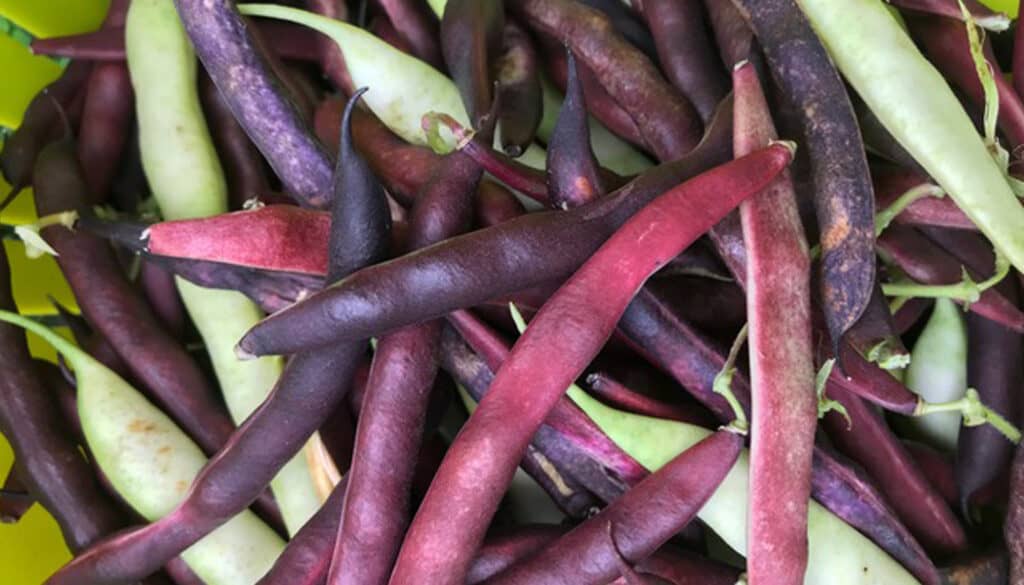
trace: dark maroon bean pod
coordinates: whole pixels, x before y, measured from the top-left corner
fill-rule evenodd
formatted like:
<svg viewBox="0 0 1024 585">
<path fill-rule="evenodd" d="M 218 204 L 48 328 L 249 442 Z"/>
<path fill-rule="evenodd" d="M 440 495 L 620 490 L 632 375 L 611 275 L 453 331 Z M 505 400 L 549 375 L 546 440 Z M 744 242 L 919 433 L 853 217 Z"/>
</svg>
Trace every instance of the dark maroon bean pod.
<svg viewBox="0 0 1024 585">
<path fill-rule="evenodd" d="M 704 9 L 700 0 L 643 0 L 643 14 L 657 45 L 659 58 L 666 75 L 672 82 L 693 104 L 702 119 L 706 122 L 711 118 L 719 102 L 729 92 L 729 81 L 705 23 Z"/>
<path fill-rule="evenodd" d="M 538 55 L 531 39 L 518 23 L 507 19 L 503 33 L 502 53 L 494 65 L 499 86 L 499 131 L 502 148 L 507 155 L 517 157 L 523 153 L 533 141 L 543 115 L 543 98 L 539 75 Z"/>
<path fill-rule="evenodd" d="M 551 206 L 563 209 L 578 206 L 593 200 L 605 193 L 600 174 L 600 166 L 591 147 L 588 119 L 582 85 L 577 74 L 576 59 L 567 51 L 568 73 L 566 95 L 548 144 L 547 161 L 547 182 Z"/>
<path fill-rule="evenodd" d="M 700 140 L 702 124 L 692 105 L 667 82 L 650 60 L 615 31 L 606 15 L 570 0 L 510 0 L 511 5 L 524 16 L 530 25 L 567 44 L 573 52 L 596 76 L 604 88 L 635 122 L 647 147 L 663 162 L 680 158 L 694 148 Z"/>
<path fill-rule="evenodd" d="M 927 550 L 936 554 L 952 554 L 964 551 L 967 544 L 963 529 L 940 494 L 927 480 L 879 415 L 870 409 L 865 402 L 833 383 L 829 383 L 827 393 L 830 398 L 839 401 L 845 408 L 850 417 L 850 423 L 840 414 L 833 412 L 825 416 L 824 423 L 830 437 L 840 450 L 863 466 L 873 478 L 899 517 Z"/>
</svg>

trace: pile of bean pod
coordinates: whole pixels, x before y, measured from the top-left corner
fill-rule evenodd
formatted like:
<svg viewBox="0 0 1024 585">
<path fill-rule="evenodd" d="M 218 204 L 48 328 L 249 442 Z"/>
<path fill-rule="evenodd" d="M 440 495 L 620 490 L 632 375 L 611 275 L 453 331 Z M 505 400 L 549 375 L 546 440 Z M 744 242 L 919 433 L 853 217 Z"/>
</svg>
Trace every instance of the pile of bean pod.
<svg viewBox="0 0 1024 585">
<path fill-rule="evenodd" d="M 793 585 L 1024 584 L 1024 408 L 1024 179 L 1024 28 L 975 0 L 310 0 L 263 4 L 216 0 L 114 0 L 99 31 L 32 41 L 35 53 L 70 59 L 61 76 L 36 96 L 0 152 L 0 170 L 13 189 L 1 205 L 32 193 L 39 221 L 1 230 L 33 254 L 54 254 L 81 312 L 56 305 L 52 319 L 19 315 L 10 288 L 22 280 L 0 256 L 0 427 L 17 458 L 0 491 L 0 518 L 13 523 L 36 501 L 55 518 L 74 556 L 47 584 L 310 585 L 712 584 Z M 31 358 L 22 328 L 39 335 L 62 356 L 59 366 Z M 56 322 L 71 329 L 73 342 L 47 327 Z"/>
</svg>

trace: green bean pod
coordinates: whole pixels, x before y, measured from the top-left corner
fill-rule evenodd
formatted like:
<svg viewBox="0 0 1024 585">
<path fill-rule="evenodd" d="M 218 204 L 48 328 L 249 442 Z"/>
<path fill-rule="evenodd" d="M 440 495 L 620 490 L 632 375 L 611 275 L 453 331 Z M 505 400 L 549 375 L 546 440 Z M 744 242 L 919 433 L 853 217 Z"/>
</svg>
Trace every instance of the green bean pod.
<svg viewBox="0 0 1024 585">
<path fill-rule="evenodd" d="M 918 584 L 917 580 L 885 552 L 861 534 L 812 500 L 808 509 L 808 562 L 804 585 L 889 585 Z M 650 471 L 656 470 L 713 432 L 704 428 L 680 422 L 643 416 L 612 409 L 577 389 L 569 389 L 569 396 L 615 443 Z M 699 512 L 698 517 L 730 547 L 740 554 L 747 554 L 746 513 L 749 489 L 749 453 L 745 450 L 714 494 Z"/>
<path fill-rule="evenodd" d="M 308 26 L 330 37 L 342 49 L 354 85 L 373 88 L 363 99 L 373 112 L 394 132 L 410 143 L 422 145 L 427 143 L 421 125 L 422 116 L 433 111 L 450 115 L 463 126 L 469 127 L 469 119 L 457 88 L 453 82 L 428 64 L 398 50 L 368 32 L 343 22 L 329 19 L 297 9 L 267 4 L 243 4 L 238 7 L 243 14 L 287 20 Z M 591 134 L 595 152 L 602 164 L 621 175 L 633 175 L 651 166 L 651 161 L 591 118 Z M 537 134 L 546 139 L 553 128 L 561 100 L 548 84 L 544 84 L 544 116 Z M 520 162 L 539 169 L 544 168 L 546 154 L 543 148 L 533 144 L 519 157 Z M 440 17 L 446 2 L 434 2 L 431 6 Z M 456 145 L 453 137 L 447 134 L 443 138 L 450 149 Z"/>
<path fill-rule="evenodd" d="M 146 520 L 154 521 L 171 512 L 185 496 L 193 480 L 208 460 L 200 448 L 162 412 L 125 381 L 83 351 L 41 324 L 16 314 L 0 311 L 0 320 L 20 326 L 40 336 L 60 352 L 75 371 L 77 383 L 77 409 L 91 456 L 119 495 Z M 259 579 L 271 566 L 285 546 L 278 534 L 247 509 L 184 552 L 182 556 L 190 568 L 209 585 L 249 585 Z"/>
<path fill-rule="evenodd" d="M 370 33 L 353 25 L 297 9 L 272 4 L 243 4 L 238 7 L 243 15 L 274 18 L 304 25 L 330 37 L 342 50 L 354 86 L 373 88 L 363 99 L 366 104 L 391 130 L 410 143 L 422 145 L 428 143 L 421 124 L 423 115 L 433 112 L 448 114 L 465 127 L 471 126 L 458 89 L 453 81 L 426 63 L 393 47 Z M 522 156 L 520 161 L 534 168 L 544 168 L 545 150 L 533 144 Z M 454 149 L 457 143 L 451 134 L 441 135 L 447 149 Z"/>
<path fill-rule="evenodd" d="M 965 395 L 967 388 L 967 330 L 961 310 L 951 299 L 936 299 L 933 312 L 912 350 L 911 361 L 905 375 L 905 385 L 930 403 L 939 403 L 957 400 Z M 906 422 L 926 442 L 949 453 L 956 449 L 962 417 L 961 413 L 954 411 L 935 413 L 910 419 Z"/>
<path fill-rule="evenodd" d="M 165 219 L 172 220 L 216 215 L 227 211 L 227 190 L 226 181 L 203 116 L 196 86 L 197 59 L 172 2 L 164 0 L 134 0 L 128 12 L 126 24 L 126 56 L 135 92 L 143 167 L 151 189 Z M 239 335 L 257 323 L 264 315 L 243 295 L 234 291 L 204 289 L 178 278 L 178 287 L 185 305 L 204 341 L 230 412 L 236 423 L 241 423 L 269 393 L 282 371 L 283 364 L 280 358 L 240 362 L 234 354 L 233 347 Z M 319 507 L 320 502 L 304 458 L 300 453 L 275 479 L 271 486 L 280 506 L 288 531 L 294 534 Z"/>
</svg>

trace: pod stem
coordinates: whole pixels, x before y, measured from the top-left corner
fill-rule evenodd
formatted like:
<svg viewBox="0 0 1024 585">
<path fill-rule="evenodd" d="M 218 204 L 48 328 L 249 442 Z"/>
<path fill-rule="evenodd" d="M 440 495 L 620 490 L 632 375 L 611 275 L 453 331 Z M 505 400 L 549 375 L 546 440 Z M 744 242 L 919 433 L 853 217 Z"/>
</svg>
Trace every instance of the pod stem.
<svg viewBox="0 0 1024 585">
<path fill-rule="evenodd" d="M 925 183 L 914 187 L 902 194 L 885 209 L 877 214 L 875 220 L 875 235 L 878 236 L 890 225 L 895 218 L 917 200 L 927 197 L 932 197 L 941 198 L 945 196 L 945 192 L 941 187 L 929 183 Z"/>
<path fill-rule="evenodd" d="M 999 92 L 996 83 L 993 68 L 986 59 L 983 46 L 984 38 L 977 30 L 982 26 L 973 16 L 962 1 L 958 0 L 968 37 L 969 52 L 983 90 L 984 100 L 983 126 L 985 144 L 1012 189 L 1018 197 L 1024 195 L 1024 183 L 1011 175 L 1009 171 L 1010 161 L 1010 154 L 999 142 L 996 133 L 1000 106 L 999 101 Z"/>
<path fill-rule="evenodd" d="M 907 281 L 882 284 L 882 290 L 887 296 L 933 298 L 946 298 L 963 302 L 968 306 L 980 299 L 981 293 L 995 286 L 1005 278 L 1010 271 L 1011 265 L 1007 258 L 996 247 L 995 252 L 995 272 L 993 276 L 981 282 L 975 282 L 964 267 L 961 281 L 957 283 L 944 285 L 928 285 Z"/>
<path fill-rule="evenodd" d="M 1019 443 L 1021 439 L 1021 431 L 1014 425 L 982 402 L 978 393 L 974 388 L 969 388 L 962 398 L 948 402 L 932 403 L 920 401 L 915 409 L 913 416 L 923 416 L 940 412 L 960 412 L 963 417 L 964 425 L 970 427 L 988 424 L 1005 436 L 1008 440 L 1015 444 Z"/>
<path fill-rule="evenodd" d="M 746 435 L 749 429 L 749 422 L 742 406 L 733 392 L 731 386 L 733 377 L 736 371 L 735 363 L 741 349 L 748 337 L 749 323 L 743 326 L 733 343 L 722 369 L 715 375 L 712 388 L 713 392 L 723 397 L 732 409 L 735 416 L 734 420 L 722 428 L 731 432 L 742 435 Z"/>
<path fill-rule="evenodd" d="M 12 312 L 0 310 L 0 321 L 9 323 L 20 327 L 37 335 L 52 346 L 70 362 L 72 366 L 77 368 L 84 359 L 90 359 L 85 352 L 66 339 L 62 337 L 50 328 L 28 317 Z"/>
<path fill-rule="evenodd" d="M 43 216 L 33 223 L 14 226 L 15 233 L 25 246 L 26 255 L 31 259 L 37 258 L 45 254 L 53 256 L 59 255 L 40 234 L 41 229 L 55 225 L 62 225 L 72 230 L 78 219 L 78 212 L 72 210 Z"/>
</svg>

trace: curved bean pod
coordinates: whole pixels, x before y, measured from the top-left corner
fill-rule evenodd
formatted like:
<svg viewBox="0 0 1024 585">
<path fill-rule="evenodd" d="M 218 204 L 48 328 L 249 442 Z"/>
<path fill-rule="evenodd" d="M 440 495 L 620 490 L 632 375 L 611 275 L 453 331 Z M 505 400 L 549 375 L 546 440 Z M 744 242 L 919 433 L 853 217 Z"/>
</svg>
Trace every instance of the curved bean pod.
<svg viewBox="0 0 1024 585">
<path fill-rule="evenodd" d="M 695 397 L 707 406 L 723 421 L 730 420 L 732 411 L 721 396 L 713 392 L 713 380 L 725 363 L 725 355 L 710 342 L 677 318 L 668 306 L 649 291 L 643 289 L 634 299 L 618 324 L 626 336 L 641 348 L 641 353 L 662 369 L 669 373 Z M 913 537 L 882 502 L 883 498 L 870 483 L 859 478 L 843 465 L 821 449 L 816 449 L 812 478 L 813 497 L 827 509 L 867 536 L 906 566 L 925 583 L 934 584 L 938 579 L 935 567 Z M 749 413 L 749 384 L 744 375 L 738 371 L 733 380 L 733 393 Z M 917 398 L 903 386 L 899 394 L 908 396 L 907 409 L 916 408 Z M 876 368 L 881 379 L 897 383 L 888 373 Z M 868 395 L 875 384 L 869 383 L 860 391 Z M 852 353 L 863 363 L 867 363 L 858 354 Z M 846 364 L 857 363 L 848 357 Z M 859 505 L 851 508 L 851 501 Z M 839 374 L 833 371 L 833 380 Z"/>
<path fill-rule="evenodd" d="M 533 141 L 542 119 L 543 100 L 539 76 L 537 52 L 526 32 L 514 21 L 506 20 L 503 36 L 502 54 L 495 64 L 499 86 L 499 132 L 502 148 L 507 155 L 517 157 L 523 153 Z"/>
<path fill-rule="evenodd" d="M 739 10 L 732 2 L 722 2 L 715 0 L 704 0 L 703 4 L 707 12 L 710 27 L 713 31 L 719 54 L 723 63 L 728 67 L 750 58 L 753 39 L 753 34 Z"/>
<path fill-rule="evenodd" d="M 548 144 L 547 163 L 547 188 L 551 205 L 558 208 L 576 207 L 603 195 L 605 191 L 599 172 L 600 167 L 592 150 L 582 85 L 577 74 L 576 60 L 571 53 L 567 53 L 568 71 L 566 98 Z"/>
<path fill-rule="evenodd" d="M 825 416 L 824 423 L 831 439 L 842 451 L 862 465 L 873 478 L 899 517 L 927 550 L 947 554 L 963 550 L 966 544 L 966 537 L 960 524 L 936 489 L 931 486 L 878 414 L 860 399 L 830 381 L 826 394 L 843 405 L 851 419 L 851 424 L 841 415 L 833 412 Z"/>
<path fill-rule="evenodd" d="M 905 376 L 907 386 L 930 402 L 947 402 L 963 397 L 967 389 L 967 332 L 964 320 L 955 304 L 947 299 L 936 299 L 932 314 L 913 348 L 912 359 Z M 962 415 L 956 412 L 940 412 L 908 421 L 923 440 L 947 453 L 955 451 L 961 425 Z"/>
<path fill-rule="evenodd" d="M 808 528 L 809 546 L 808 569 L 803 582 L 807 585 L 831 585 L 913 584 L 918 582 L 891 557 L 838 518 L 815 503 L 810 503 Z M 611 409 L 580 393 L 570 396 L 612 440 L 650 470 L 658 469 L 680 453 L 709 435 L 712 431 L 678 422 L 639 416 Z M 698 513 L 698 517 L 734 550 L 743 555 L 747 549 L 745 513 L 749 488 L 749 457 L 744 451 L 717 491 Z"/>
<path fill-rule="evenodd" d="M 984 91 L 972 58 L 965 24 L 959 20 L 934 16 L 918 16 L 906 19 L 910 33 L 922 46 L 924 53 L 940 72 L 969 97 L 976 106 L 984 107 L 985 101 Z M 1024 102 L 1017 94 L 992 57 L 987 57 L 986 61 L 992 70 L 998 97 L 998 126 L 1008 141 L 1007 147 L 1012 154 L 1024 141 Z"/>
<path fill-rule="evenodd" d="M 589 490 L 607 502 L 613 501 L 630 485 L 635 484 L 646 475 L 638 464 L 609 442 L 582 413 L 563 398 L 559 400 L 534 439 L 533 447 L 556 466 L 556 470 L 579 480 Z M 494 374 L 509 355 L 508 345 L 486 325 L 467 312 L 459 311 L 449 315 L 448 320 L 471 347 L 471 351 L 447 333 L 443 336 L 445 363 L 476 401 L 480 401 L 489 389 Z M 569 504 L 573 504 L 573 496 L 568 496 Z"/>
<path fill-rule="evenodd" d="M 136 102 L 143 167 L 153 195 L 165 219 L 197 218 L 224 213 L 227 207 L 226 181 L 201 110 L 196 79 L 198 62 L 181 19 L 172 4 L 163 0 L 132 0 L 126 23 L 126 43 L 129 70 L 136 93 Z M 179 279 L 178 288 L 184 304 L 203 339 L 231 416 L 240 425 L 266 397 L 282 372 L 282 361 L 275 359 L 239 363 L 232 350 L 235 337 L 261 317 L 260 309 L 237 292 L 205 289 Z M 286 525 L 293 533 L 315 512 L 320 502 L 310 479 L 305 458 L 297 458 L 286 465 L 274 488 Z M 220 6 L 224 11 L 212 15 L 201 24 L 214 29 L 241 18 L 228 7 Z M 235 74 L 259 66 L 255 62 L 233 69 Z M 197 10 L 217 10 L 219 5 L 204 2 Z M 237 38 L 226 36 L 216 40 L 228 46 Z M 229 91 L 224 92 L 226 101 L 233 101 Z M 246 95 L 259 101 L 254 90 Z M 207 62 L 210 72 L 217 69 Z M 294 184 L 290 189 L 302 193 Z"/>
<path fill-rule="evenodd" d="M 321 507 L 289 542 L 268 572 L 255 585 L 322 585 L 326 580 L 331 558 L 331 552 L 337 533 L 346 491 L 347 477 L 341 480 Z"/>
<path fill-rule="evenodd" d="M 977 390 L 983 402 L 1009 420 L 1017 420 L 1020 414 L 1020 402 L 1018 391 L 1024 381 L 1024 372 L 1019 358 L 1024 352 L 1024 336 L 999 324 L 977 315 L 967 315 L 968 352 L 967 357 L 967 384 Z M 971 518 L 969 511 L 972 496 L 1002 477 L 1009 468 L 1013 454 L 1013 446 L 998 432 L 986 426 L 961 428 L 958 440 L 955 473 L 961 508 L 966 517 Z M 1009 300 L 1019 299 L 1016 283 L 1009 283 L 1009 287 L 1014 294 Z"/>
<path fill-rule="evenodd" d="M 564 0 L 515 0 L 512 7 L 521 13 L 531 25 L 568 44 L 573 51 L 595 74 L 609 94 L 624 108 L 636 124 L 647 147 L 663 161 L 675 160 L 693 149 L 700 140 L 701 126 L 700 120 L 690 103 L 664 80 L 653 64 L 639 51 L 614 32 L 608 19 L 605 15 L 582 5 Z"/>
<path fill-rule="evenodd" d="M 727 429 L 710 435 L 685 451 L 635 486 L 599 513 L 548 545 L 524 562 L 516 564 L 485 583 L 496 585 L 564 583 L 570 580 L 582 584 L 600 584 L 616 577 L 620 570 L 620 558 L 630 564 L 641 562 L 685 525 L 708 500 L 734 464 L 742 450 L 743 438 Z"/>
<path fill-rule="evenodd" d="M 90 193 L 89 202 L 94 204 L 106 201 L 122 153 L 126 143 L 126 135 L 130 133 L 133 113 L 133 93 L 127 69 L 123 63 L 103 63 L 94 66 L 86 83 L 82 117 L 78 139 L 78 155 Z"/>
<path fill-rule="evenodd" d="M 59 254 L 57 260 L 87 319 L 111 345 L 132 374 L 143 383 L 152 395 L 207 453 L 213 453 L 225 443 L 233 430 L 233 425 L 216 398 L 215 392 L 198 366 L 179 344 L 165 331 L 134 286 L 125 277 L 118 262 L 106 242 L 84 232 L 74 232 L 60 225 L 43 228 L 42 235 Z M 82 208 L 88 204 L 88 191 L 74 145 L 68 138 L 45 147 L 37 159 L 34 172 L 36 208 L 42 216 Z"/>
<path fill-rule="evenodd" d="M 654 399 L 629 388 L 603 372 L 596 372 L 587 376 L 586 383 L 591 393 L 612 407 L 647 416 L 697 424 L 707 423 L 683 407 Z"/>
<path fill-rule="evenodd" d="M 67 545 L 74 551 L 80 551 L 100 538 L 121 528 L 124 520 L 121 513 L 102 491 L 89 465 L 82 456 L 75 441 L 69 435 L 55 397 L 43 387 L 30 357 L 24 334 L 15 327 L 4 325 L 0 327 L 0 364 L 5 374 L 0 380 L 0 430 L 11 445 L 20 464 L 21 479 L 27 484 L 33 495 L 55 518 Z M 6 254 L 0 256 L 0 309 L 7 311 L 16 310 L 10 284 L 11 277 Z"/>
<path fill-rule="evenodd" d="M 609 196 L 565 212 L 534 213 L 484 230 L 476 231 L 357 273 L 345 281 L 263 321 L 241 340 L 238 348 L 249 354 L 293 353 L 296 349 L 326 344 L 340 336 L 367 336 L 440 316 L 452 310 L 472 306 L 495 297 L 567 276 L 637 209 L 677 183 L 731 157 L 727 131 L 731 123 L 715 129 L 692 155 L 649 171 Z M 533 259 L 547 256 L 555 242 L 573 242 L 573 247 L 561 246 L 563 253 L 539 266 Z M 389 301 L 369 306 L 355 300 L 365 298 L 370 286 L 376 291 L 371 296 Z M 392 277 L 378 278 L 379 273 L 401 275 L 418 283 L 414 290 Z M 319 325 L 326 314 L 337 326 L 328 331 Z M 484 287 L 477 277 L 483 266 L 491 276 Z M 430 277 L 430 273 L 446 275 L 442 278 Z"/>
<path fill-rule="evenodd" d="M 322 147 L 290 101 L 285 96 L 278 80 L 274 77 L 266 60 L 259 52 L 234 3 L 227 0 L 175 0 L 178 12 L 199 57 L 238 120 L 282 180 L 290 194 L 306 206 L 325 207 L 328 201 L 331 172 L 331 163 Z M 128 46 L 130 67 L 132 38 L 129 26 Z"/>
<path fill-rule="evenodd" d="M 245 4 L 239 8 L 243 14 L 281 19 L 305 25 L 330 37 L 343 51 L 353 82 L 358 86 L 371 86 L 375 89 L 366 96 L 366 104 L 390 129 L 407 141 L 414 144 L 425 144 L 426 140 L 420 122 L 424 113 L 435 112 L 448 114 L 465 126 L 469 126 L 469 119 L 456 86 L 453 82 L 428 64 L 398 50 L 371 34 L 352 25 L 288 7 L 263 4 Z M 531 147 L 523 156 L 523 163 L 539 168 L 543 166 L 544 151 L 538 147 Z M 419 87 L 425 90 L 409 94 L 408 87 Z M 385 71 L 402 71 L 402 76 L 381 73 Z M 446 135 L 444 139 L 449 147 L 457 146 Z"/>
<path fill-rule="evenodd" d="M 37 94 L 29 104 L 23 116 L 21 124 L 4 142 L 3 148 L 0 152 L 0 171 L 6 181 L 11 187 L 11 191 L 4 200 L 5 204 L 30 182 L 36 156 L 51 140 L 61 121 L 58 105 L 66 112 L 72 112 L 72 103 L 75 99 L 79 90 L 87 81 L 92 65 L 86 62 L 73 62 L 66 68 L 61 76 Z"/>
<path fill-rule="evenodd" d="M 378 342 L 358 423 L 352 466 L 348 476 L 348 489 L 328 580 L 332 584 L 359 583 L 384 585 L 390 573 L 408 522 L 411 486 L 431 392 L 438 367 L 437 351 L 440 339 L 441 322 L 430 322 L 399 330 L 382 337 Z M 443 240 L 468 228 L 471 220 L 472 198 L 483 171 L 468 157 L 456 151 L 446 157 L 431 180 L 417 195 L 410 217 L 410 249 L 416 249 Z M 341 157 L 357 157 L 349 139 L 343 142 Z M 368 167 L 362 173 L 370 177 Z"/>
<path fill-rule="evenodd" d="M 623 176 L 638 174 L 652 166 L 651 160 L 626 141 L 616 135 L 594 117 L 590 117 L 589 121 L 592 145 L 595 153 L 602 165 Z M 543 140 L 548 140 L 553 129 L 563 99 L 551 83 L 543 77 L 541 83 L 543 105 L 541 123 L 537 130 L 537 136 Z"/>
<path fill-rule="evenodd" d="M 529 440 L 561 395 L 608 338 L 630 299 L 655 269 L 681 251 L 737 203 L 769 183 L 792 159 L 791 145 L 775 145 L 707 172 L 665 193 L 628 221 L 545 305 L 503 365 L 487 395 L 448 452 L 408 532 L 390 582 L 400 585 L 424 578 L 437 583 L 460 583 L 465 577 L 471 557 Z M 575 329 L 574 347 L 563 347 L 564 360 L 554 365 L 544 358 L 554 340 L 565 334 L 566 326 Z M 539 364 L 546 364 L 541 389 L 532 388 L 530 401 L 522 401 L 518 394 L 525 391 L 523 383 Z M 698 204 L 692 199 L 708 188 L 720 189 L 729 199 Z M 498 421 L 517 420 L 516 428 L 507 428 L 502 437 L 492 435 Z M 596 287 L 602 291 L 603 307 L 588 302 Z M 644 241 L 660 224 L 666 226 L 662 237 Z M 442 546 L 451 552 L 443 556 L 423 555 Z M 630 266 L 621 266 L 620 258 L 631 258 Z M 605 289 L 608 282 L 618 283 L 615 291 Z M 454 510 L 447 505 L 454 501 L 464 502 Z M 445 530 L 443 526 L 460 526 L 461 530 Z"/>
<path fill-rule="evenodd" d="M 878 248 L 913 280 L 926 284 L 935 285 L 960 283 L 963 279 L 963 267 L 960 260 L 934 244 L 912 227 L 899 225 L 891 227 L 878 238 Z M 969 303 L 969 310 L 1006 326 L 1018 332 L 1024 332 L 1024 312 L 1012 303 L 995 287 L 982 291 L 976 302 Z M 975 277 L 979 274 L 971 270 Z"/>
<path fill-rule="evenodd" d="M 459 91 L 473 128 L 479 129 L 490 124 L 484 118 L 490 110 L 493 101 L 492 62 L 497 59 L 501 49 L 501 39 L 504 26 L 504 5 L 502 0 L 449 0 L 441 20 L 441 48 L 449 71 Z"/>
<path fill-rule="evenodd" d="M 296 453 L 343 399 L 366 347 L 365 341 L 359 340 L 293 356 L 269 396 L 245 421 L 228 442 L 194 480 L 188 493 L 171 514 L 148 526 L 125 534 L 93 550 L 84 562 L 71 562 L 61 573 L 70 582 L 103 576 L 110 581 L 127 580 L 146 574 L 217 528 L 252 501 L 263 488 Z M 358 158 L 339 156 L 333 203 L 328 278 L 332 279 L 384 256 L 389 215 L 382 190 Z M 115 563 L 114 567 L 103 570 L 107 563 Z"/>
<path fill-rule="evenodd" d="M 894 218 L 895 222 L 943 227 L 965 230 L 977 230 L 977 227 L 950 198 L 924 197 L 915 201 Z M 928 182 L 927 178 L 915 172 L 899 170 L 894 172 L 874 173 L 877 209 L 886 209 L 902 195 L 908 191 Z"/>
<path fill-rule="evenodd" d="M 120 24 L 104 27 L 96 31 L 72 35 L 33 39 L 30 48 L 34 54 L 88 61 L 125 61 L 124 20 L 122 16 Z M 317 48 L 309 37 L 296 26 L 273 23 L 259 23 L 255 25 L 268 39 L 270 48 L 282 58 L 303 61 L 316 61 L 318 57 Z"/>
<path fill-rule="evenodd" d="M 706 26 L 701 0 L 643 0 L 643 14 L 654 38 L 663 70 L 672 83 L 689 99 L 705 123 L 711 118 L 717 105 L 728 92 L 729 83 Z M 734 61 L 727 64 L 731 66 L 739 61 Z"/>
<path fill-rule="evenodd" d="M 644 140 L 636 124 L 631 117 L 614 99 L 602 85 L 592 70 L 584 63 L 578 61 L 576 65 L 587 101 L 587 108 L 592 116 L 617 136 L 633 145 L 644 147 Z M 567 50 L 566 45 L 554 37 L 535 31 L 540 41 L 548 78 L 564 93 L 568 86 L 568 70 L 566 56 Z"/>
</svg>

